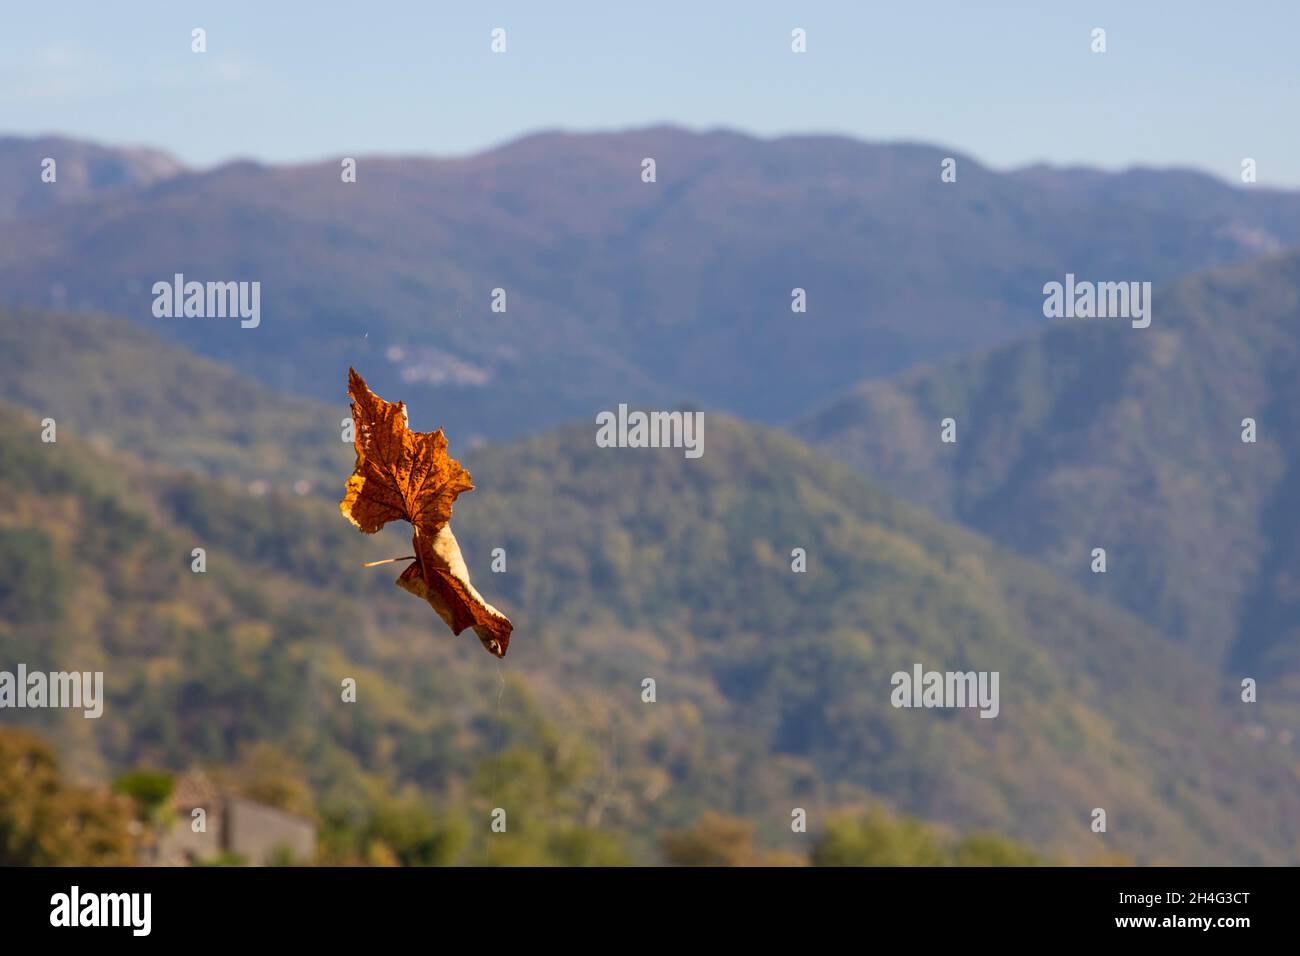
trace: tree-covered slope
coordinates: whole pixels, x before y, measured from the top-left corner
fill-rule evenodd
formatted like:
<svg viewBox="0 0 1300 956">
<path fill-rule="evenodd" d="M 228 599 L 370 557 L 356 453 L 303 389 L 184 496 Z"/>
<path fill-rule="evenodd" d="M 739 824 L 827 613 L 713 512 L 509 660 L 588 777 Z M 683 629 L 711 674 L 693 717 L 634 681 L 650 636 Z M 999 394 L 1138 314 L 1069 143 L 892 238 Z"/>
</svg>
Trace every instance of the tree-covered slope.
<svg viewBox="0 0 1300 956">
<path fill-rule="evenodd" d="M 342 442 L 342 424 L 349 419 L 346 395 L 333 405 L 281 394 L 218 363 L 200 357 L 159 337 L 153 332 L 119 317 L 0 307 L 0 400 L 26 408 L 43 418 L 53 418 L 59 434 L 127 452 L 147 462 L 278 490 L 320 491 L 354 458 L 350 442 Z"/>
<path fill-rule="evenodd" d="M 1261 681 L 1261 700 L 1300 699 L 1300 593 L 1297 589 L 1300 471 L 1300 256 L 1293 254 L 1209 273 L 1156 289 L 1154 322 L 1146 330 L 1109 320 L 1065 320 L 1010 346 L 911 374 L 893 382 L 866 382 L 816 415 L 793 426 L 794 433 L 907 498 L 970 525 L 1098 595 L 1135 612 L 1234 677 L 1253 676 Z M 940 421 L 951 416 L 957 423 L 957 443 L 940 443 Z M 1094 547 L 1106 549 L 1107 573 L 1092 572 Z M 1244 419 L 1254 420 L 1257 442 L 1243 442 Z"/>
<path fill-rule="evenodd" d="M 1216 678 L 1141 624 L 1002 554 L 976 536 L 924 516 L 784 435 L 707 415 L 704 457 L 686 461 L 677 450 L 597 449 L 592 426 L 573 426 L 519 444 L 462 454 L 479 490 L 458 502 L 454 522 L 478 588 L 517 623 L 509 657 L 499 666 L 470 639 L 454 640 L 424 605 L 392 586 L 393 568 L 359 569 L 361 561 L 408 553 L 402 535 L 359 536 L 327 501 L 288 495 L 252 496 L 204 478 L 146 468 L 64 437 L 43 445 L 36 415 L 7 410 L 0 425 L 0 474 L 7 499 L 0 526 L 5 566 L 23 568 L 0 605 L 0 658 L 47 668 L 104 669 L 109 698 L 101 721 L 43 712 L 33 717 L 58 735 L 74 769 L 93 774 L 143 762 L 165 766 L 234 759 L 243 743 L 273 742 L 305 764 L 326 805 L 346 804 L 365 778 L 408 784 L 450 806 L 509 807 L 562 823 L 621 832 L 648 859 L 658 828 L 688 824 L 706 809 L 752 818 L 773 848 L 791 848 L 790 808 L 819 813 L 874 797 L 956 828 L 990 827 L 1077 859 L 1114 851 L 1142 860 L 1237 862 L 1295 860 L 1294 757 L 1272 742 L 1250 742 L 1222 707 Z M 893 709 L 889 675 L 917 663 L 929 669 L 999 671 L 1002 712 L 990 721 L 971 711 Z M 1088 827 L 1093 807 L 1107 809 L 1110 832 L 1096 835 Z M 357 678 L 358 702 L 341 701 L 340 680 Z M 805 548 L 809 571 L 792 573 L 790 551 Z M 192 548 L 206 548 L 207 572 L 191 571 Z M 491 572 L 491 549 L 505 548 L 506 572 Z M 643 679 L 655 679 L 656 701 L 643 700 Z M 479 765 L 500 753 L 505 761 L 485 775 Z"/>
</svg>

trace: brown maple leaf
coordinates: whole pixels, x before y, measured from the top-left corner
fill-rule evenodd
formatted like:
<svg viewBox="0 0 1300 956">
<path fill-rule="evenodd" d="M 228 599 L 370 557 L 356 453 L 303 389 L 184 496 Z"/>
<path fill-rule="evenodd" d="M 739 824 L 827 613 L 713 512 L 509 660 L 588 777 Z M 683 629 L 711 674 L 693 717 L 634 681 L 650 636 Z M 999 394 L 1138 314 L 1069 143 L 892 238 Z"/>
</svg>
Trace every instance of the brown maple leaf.
<svg viewBox="0 0 1300 956">
<path fill-rule="evenodd" d="M 470 582 L 467 568 L 449 524 L 456 496 L 474 488 L 469 473 L 447 453 L 447 441 L 441 429 L 429 433 L 410 430 L 405 403 L 390 403 L 376 396 L 356 372 L 350 368 L 348 389 L 355 428 L 356 467 L 348 480 L 340 511 L 363 532 L 374 533 L 394 519 L 412 523 L 415 559 L 395 582 L 400 586 L 427 601 L 456 635 L 471 626 L 487 650 L 500 658 L 506 654 L 512 630 L 511 621 L 484 600 Z"/>
</svg>

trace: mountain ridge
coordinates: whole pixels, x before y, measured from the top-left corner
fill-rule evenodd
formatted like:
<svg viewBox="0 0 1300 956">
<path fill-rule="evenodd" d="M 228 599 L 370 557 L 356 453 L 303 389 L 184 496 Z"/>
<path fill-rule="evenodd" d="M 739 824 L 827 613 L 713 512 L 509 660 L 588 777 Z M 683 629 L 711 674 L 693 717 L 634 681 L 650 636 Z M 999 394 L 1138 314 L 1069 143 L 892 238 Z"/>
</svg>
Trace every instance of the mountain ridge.
<svg viewBox="0 0 1300 956">
<path fill-rule="evenodd" d="M 1160 280 L 1300 241 L 1300 193 L 1234 187 L 1192 172 L 1099 173 L 1085 184 L 1067 176 L 993 171 L 955 151 L 914 144 L 878 145 L 831 137 L 752 138 L 744 134 L 658 127 L 619 133 L 539 133 L 464 159 L 361 158 L 356 183 L 342 183 L 337 160 L 285 167 L 242 163 L 183 173 L 155 184 L 26 218 L 21 236 L 0 237 L 0 277 L 10 302 L 122 314 L 282 391 L 331 399 L 323 382 L 345 356 L 370 361 L 377 389 L 407 386 L 412 408 L 429 407 L 464 434 L 503 439 L 627 402 L 697 401 L 753 419 L 777 423 L 812 411 L 853 382 L 1010 340 L 1036 325 L 1042 282 L 1065 274 Z M 149 288 L 177 272 L 201 280 L 261 282 L 266 322 L 238 334 L 218 321 L 154 319 Z M 956 183 L 940 182 L 939 160 L 953 154 L 959 162 Z M 807 313 L 790 311 L 795 288 L 806 289 Z M 645 157 L 657 162 L 657 182 L 640 181 Z M 496 288 L 506 293 L 505 312 L 492 311 Z M 276 360 L 291 349 L 295 363 Z"/>
<path fill-rule="evenodd" d="M 186 169 L 181 162 L 162 150 L 137 146 L 110 146 L 87 140 L 55 135 L 27 137 L 0 135 L 0 219 L 37 214 L 59 204 L 79 202 L 127 191 L 178 175 Z M 47 158 L 56 159 L 55 182 L 45 182 L 43 162 Z"/>
</svg>

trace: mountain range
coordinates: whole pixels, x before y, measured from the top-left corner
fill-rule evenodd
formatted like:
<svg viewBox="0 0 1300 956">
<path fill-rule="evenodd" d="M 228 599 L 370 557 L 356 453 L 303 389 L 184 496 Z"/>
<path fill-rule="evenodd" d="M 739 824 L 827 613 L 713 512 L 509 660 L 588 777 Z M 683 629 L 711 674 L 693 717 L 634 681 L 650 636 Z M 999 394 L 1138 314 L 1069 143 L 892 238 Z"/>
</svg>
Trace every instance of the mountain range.
<svg viewBox="0 0 1300 956">
<path fill-rule="evenodd" d="M 69 200 L 14 219 L 0 235 L 0 283 L 7 303 L 123 315 L 283 391 L 333 400 L 337 365 L 364 361 L 381 393 L 400 384 L 413 409 L 427 408 L 463 434 L 508 437 L 630 402 L 696 402 L 753 420 L 780 424 L 812 412 L 854 382 L 1006 341 L 1041 324 L 1042 284 L 1070 273 L 1093 279 L 1157 281 L 1300 242 L 1300 195 L 1255 186 L 1234 188 L 1199 173 L 1137 169 L 1119 173 L 1037 167 L 1001 173 L 955 151 L 917 144 L 872 144 L 828 136 L 763 139 L 732 132 L 661 127 L 615 133 L 532 135 L 479 155 L 449 159 L 356 156 L 356 182 L 345 182 L 341 158 L 290 167 L 237 162 L 210 169 L 136 175 L 122 188 L 100 193 L 68 188 Z M 152 287 L 178 274 L 191 281 L 260 281 L 263 321 L 254 330 L 225 319 L 154 318 Z M 0 166 L 30 170 L 22 188 L 62 196 L 66 184 L 39 184 L 35 156 L 54 147 L 8 140 Z M 957 182 L 941 182 L 941 161 L 956 159 Z M 804 289 L 807 312 L 792 312 L 794 289 Z M 655 182 L 641 179 L 645 158 L 655 159 Z"/>
</svg>

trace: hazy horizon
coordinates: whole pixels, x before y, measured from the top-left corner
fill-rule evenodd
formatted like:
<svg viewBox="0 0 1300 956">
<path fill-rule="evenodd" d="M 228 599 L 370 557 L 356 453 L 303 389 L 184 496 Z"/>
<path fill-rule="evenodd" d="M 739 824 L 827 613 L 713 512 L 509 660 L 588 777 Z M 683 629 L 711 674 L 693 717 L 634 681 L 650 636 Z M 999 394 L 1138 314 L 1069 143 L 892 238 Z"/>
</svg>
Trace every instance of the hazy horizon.
<svg viewBox="0 0 1300 956">
<path fill-rule="evenodd" d="M 1166 173 L 1183 172 L 1206 176 L 1230 187 L 1244 188 L 1238 177 L 1220 170 L 1201 168 L 1189 163 L 1160 164 L 1133 162 L 1110 166 L 1092 163 L 1041 159 L 1004 165 L 993 162 L 958 143 L 910 138 L 874 139 L 834 130 L 812 130 L 767 134 L 724 124 L 702 126 L 666 121 L 626 126 L 583 128 L 549 126 L 523 130 L 501 141 L 459 151 L 381 150 L 357 150 L 350 154 L 357 158 L 371 158 L 450 161 L 465 160 L 490 154 L 531 138 L 543 136 L 603 136 L 672 129 L 700 136 L 720 134 L 748 137 L 760 142 L 774 142 L 789 139 L 837 139 L 874 147 L 898 147 L 917 146 L 949 151 L 953 155 L 1000 174 L 1041 167 L 1057 170 L 1083 170 L 1114 174 L 1143 170 Z M 0 128 L 0 141 L 7 138 L 24 140 L 61 139 L 122 151 L 150 151 L 164 154 L 177 161 L 189 172 L 206 172 L 236 163 L 251 162 L 270 167 L 300 167 L 335 162 L 345 154 L 338 152 L 282 160 L 268 159 L 249 153 L 236 153 L 208 163 L 193 163 L 164 144 L 139 141 L 118 141 L 78 135 L 74 131 L 40 130 L 28 133 Z M 1300 183 L 1249 184 L 1251 189 L 1298 190 Z"/>
</svg>

